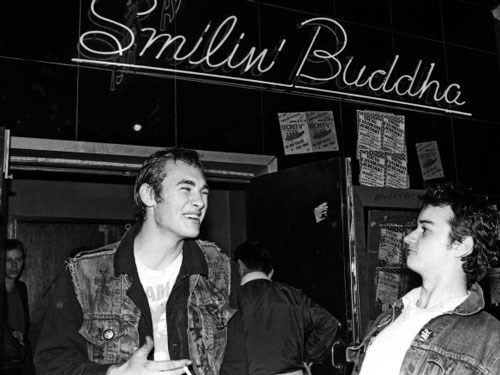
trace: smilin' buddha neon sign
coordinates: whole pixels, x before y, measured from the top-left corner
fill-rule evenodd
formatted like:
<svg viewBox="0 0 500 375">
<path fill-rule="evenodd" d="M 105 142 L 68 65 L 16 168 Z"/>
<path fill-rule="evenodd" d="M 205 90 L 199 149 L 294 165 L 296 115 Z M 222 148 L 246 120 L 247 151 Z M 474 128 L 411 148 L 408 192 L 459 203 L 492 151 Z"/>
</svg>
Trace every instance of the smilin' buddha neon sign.
<svg viewBox="0 0 500 375">
<path fill-rule="evenodd" d="M 340 23 L 333 19 L 321 17 L 307 19 L 300 24 L 299 28 L 311 28 L 314 34 L 307 42 L 303 54 L 298 59 L 289 81 L 277 82 L 264 79 L 265 74 L 279 68 L 278 61 L 287 47 L 287 39 L 280 39 L 272 49 L 258 49 L 245 43 L 245 33 L 237 33 L 238 18 L 232 15 L 215 25 L 210 21 L 200 33 L 197 40 L 190 44 L 184 35 L 173 35 L 151 27 L 144 27 L 139 30 L 100 14 L 96 8 L 96 0 L 92 0 L 90 11 L 91 16 L 102 29 L 85 31 L 79 38 L 79 49 L 84 58 L 72 59 L 76 62 L 131 69 L 166 75 L 175 73 L 177 77 L 188 76 L 243 85 L 274 88 L 324 96 L 344 96 L 377 101 L 470 116 L 470 113 L 450 109 L 465 105 L 459 83 L 451 83 L 443 88 L 440 82 L 432 78 L 435 63 L 422 67 L 422 59 L 417 62 L 411 74 L 396 75 L 399 56 L 395 56 L 388 69 L 380 69 L 369 71 L 365 65 L 358 69 L 353 68 L 353 57 L 342 60 L 342 53 L 346 48 L 348 40 L 347 33 Z M 158 8 L 155 0 L 148 9 L 136 12 L 139 19 L 146 19 Z M 135 60 L 146 56 L 152 58 L 153 62 L 146 65 L 136 64 Z M 431 100 L 433 105 L 404 101 L 409 98 Z M 325 37 L 329 38 L 328 49 L 323 48 Z M 332 82 L 343 89 L 331 89 Z M 395 95 L 399 96 L 398 100 L 386 98 Z M 361 90 L 369 94 L 357 94 Z M 145 42 L 138 43 L 139 38 Z M 320 35 L 323 45 L 319 42 Z"/>
</svg>

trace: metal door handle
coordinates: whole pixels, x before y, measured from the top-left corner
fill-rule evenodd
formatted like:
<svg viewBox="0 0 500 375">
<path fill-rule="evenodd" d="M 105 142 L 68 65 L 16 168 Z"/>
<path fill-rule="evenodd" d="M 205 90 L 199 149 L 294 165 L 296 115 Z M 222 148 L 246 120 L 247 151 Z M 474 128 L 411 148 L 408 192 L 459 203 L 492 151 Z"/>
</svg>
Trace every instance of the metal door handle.
<svg viewBox="0 0 500 375">
<path fill-rule="evenodd" d="M 345 367 L 345 344 L 341 338 L 337 338 L 332 345 L 331 352 L 331 362 L 333 367 L 338 370 L 343 370 Z M 340 352 L 338 351 L 341 350 Z"/>
</svg>

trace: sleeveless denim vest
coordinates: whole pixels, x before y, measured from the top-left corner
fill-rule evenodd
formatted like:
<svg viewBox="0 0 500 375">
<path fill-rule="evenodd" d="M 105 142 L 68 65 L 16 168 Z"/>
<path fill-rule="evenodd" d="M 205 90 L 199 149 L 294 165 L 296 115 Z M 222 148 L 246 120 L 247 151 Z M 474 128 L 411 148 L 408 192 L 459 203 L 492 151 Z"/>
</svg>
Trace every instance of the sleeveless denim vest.
<svg viewBox="0 0 500 375">
<path fill-rule="evenodd" d="M 123 364 L 139 348 L 139 333 L 138 329 L 141 312 L 126 293 L 131 285 L 129 277 L 124 274 L 115 275 L 113 263 L 114 255 L 120 242 L 95 250 L 83 252 L 68 261 L 68 267 L 71 274 L 76 296 L 81 306 L 83 314 L 83 324 L 79 332 L 87 341 L 88 358 L 93 362 L 103 364 Z M 219 375 L 227 340 L 227 324 L 236 311 L 229 306 L 229 299 L 231 280 L 231 267 L 229 258 L 223 254 L 216 245 L 205 241 L 197 241 L 208 264 L 208 278 L 197 274 L 189 276 L 189 294 L 187 306 L 188 322 L 187 341 L 193 367 L 197 375 Z"/>
</svg>

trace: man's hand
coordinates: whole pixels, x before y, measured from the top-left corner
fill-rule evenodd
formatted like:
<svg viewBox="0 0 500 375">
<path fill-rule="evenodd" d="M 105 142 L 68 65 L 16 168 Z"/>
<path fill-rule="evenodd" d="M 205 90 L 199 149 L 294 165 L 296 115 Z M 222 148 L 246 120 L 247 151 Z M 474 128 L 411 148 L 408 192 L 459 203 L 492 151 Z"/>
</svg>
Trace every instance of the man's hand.
<svg viewBox="0 0 500 375">
<path fill-rule="evenodd" d="M 191 361 L 186 359 L 178 360 L 152 361 L 147 359 L 148 355 L 153 348 L 153 339 L 147 335 L 145 344 L 140 348 L 121 366 L 112 366 L 107 370 L 107 375 L 149 375 L 153 374 L 172 375 L 181 375 L 186 373 L 185 368 L 192 363 Z"/>
<path fill-rule="evenodd" d="M 12 336 L 16 338 L 18 340 L 19 344 L 24 345 L 23 338 L 23 334 L 19 331 L 14 331 L 16 330 L 12 331 Z"/>
</svg>

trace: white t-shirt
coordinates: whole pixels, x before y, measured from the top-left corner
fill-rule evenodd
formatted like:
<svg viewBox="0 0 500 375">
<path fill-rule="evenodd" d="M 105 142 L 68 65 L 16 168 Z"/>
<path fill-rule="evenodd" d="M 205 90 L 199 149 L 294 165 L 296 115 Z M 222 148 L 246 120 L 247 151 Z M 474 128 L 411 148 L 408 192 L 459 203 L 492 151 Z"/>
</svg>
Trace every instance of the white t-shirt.
<svg viewBox="0 0 500 375">
<path fill-rule="evenodd" d="M 360 375 L 399 375 L 403 360 L 414 338 L 424 326 L 427 323 L 432 319 L 447 312 L 452 311 L 468 297 L 466 296 L 451 300 L 439 305 L 422 308 L 417 307 L 416 304 L 420 296 L 420 287 L 411 291 L 402 298 L 404 308 L 400 316 L 379 333 L 372 341 L 367 350 L 361 369 Z"/>
<path fill-rule="evenodd" d="M 166 317 L 166 305 L 174 284 L 179 273 L 183 258 L 182 252 L 174 261 L 163 270 L 153 270 L 146 267 L 137 257 L 135 259 L 139 277 L 147 297 L 151 313 L 153 330 L 154 350 L 154 361 L 165 360 L 169 360 L 170 358 L 168 347 L 168 337 Z"/>
</svg>

